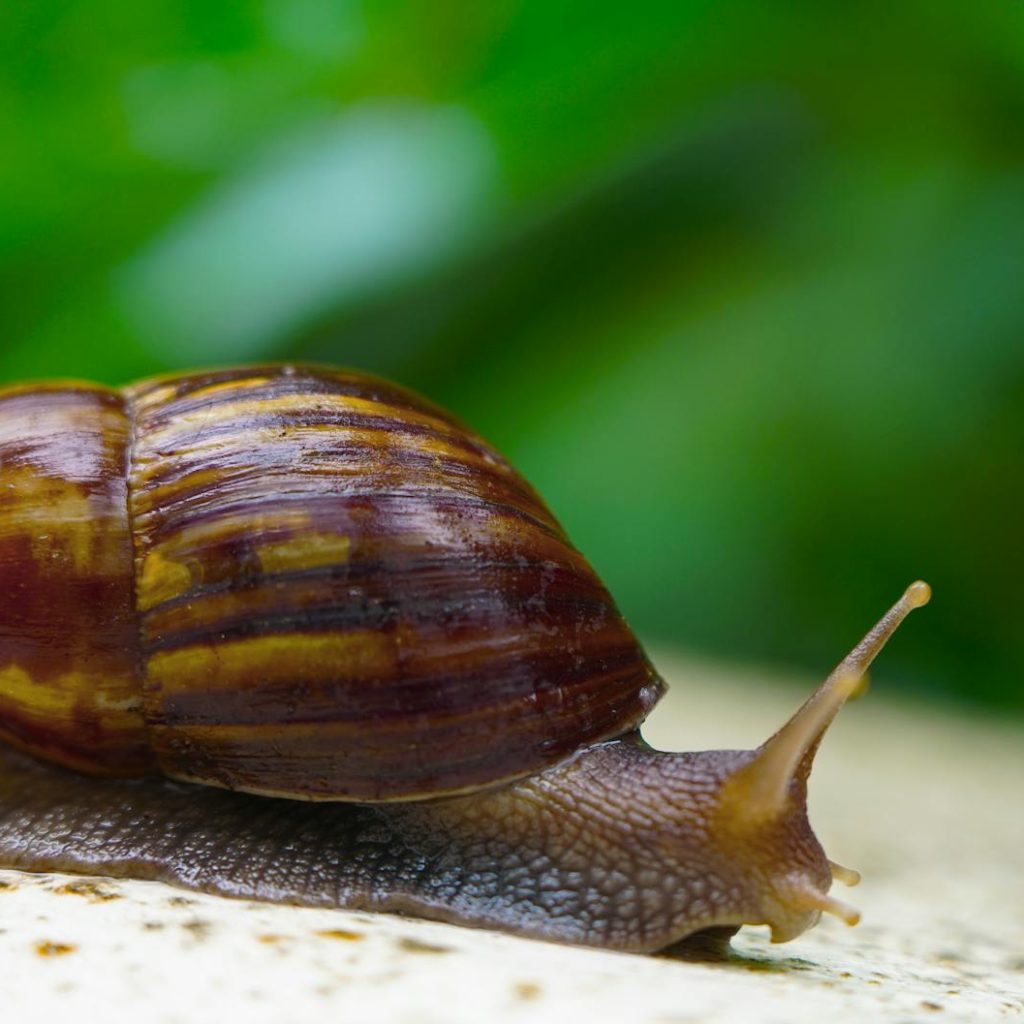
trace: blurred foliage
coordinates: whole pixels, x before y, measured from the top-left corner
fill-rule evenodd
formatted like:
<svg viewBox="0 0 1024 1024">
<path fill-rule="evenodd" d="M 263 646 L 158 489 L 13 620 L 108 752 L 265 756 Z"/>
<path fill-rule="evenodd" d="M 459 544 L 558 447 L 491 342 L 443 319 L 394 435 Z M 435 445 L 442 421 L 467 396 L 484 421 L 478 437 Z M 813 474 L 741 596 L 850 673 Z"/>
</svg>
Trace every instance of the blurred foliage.
<svg viewBox="0 0 1024 1024">
<path fill-rule="evenodd" d="M 913 577 L 928 578 L 937 598 L 894 642 L 882 665 L 887 684 L 1023 709 L 1024 619 L 1018 590 L 1024 481 L 1024 5 L 1009 0 L 848 3 L 491 1 L 435 4 L 338 0 L 239 0 L 235 3 L 8 0 L 0 8 L 0 283 L 0 379 L 75 375 L 113 382 L 179 367 L 267 358 L 312 358 L 378 371 L 432 395 L 493 439 L 534 480 L 643 634 L 733 656 L 828 668 Z"/>
</svg>

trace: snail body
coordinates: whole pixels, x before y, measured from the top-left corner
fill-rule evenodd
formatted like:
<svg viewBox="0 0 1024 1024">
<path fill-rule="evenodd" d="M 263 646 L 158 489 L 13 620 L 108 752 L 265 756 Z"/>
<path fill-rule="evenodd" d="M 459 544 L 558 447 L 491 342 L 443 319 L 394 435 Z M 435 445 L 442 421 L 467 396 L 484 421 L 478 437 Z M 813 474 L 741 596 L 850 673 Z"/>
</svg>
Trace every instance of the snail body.
<svg viewBox="0 0 1024 1024">
<path fill-rule="evenodd" d="M 199 373 L 146 381 L 120 391 L 70 382 L 0 390 L 0 746 L 0 866 L 155 878 L 229 895 L 406 913 L 566 942 L 637 951 L 656 950 L 692 933 L 765 923 L 779 942 L 802 932 L 826 909 L 852 921 L 854 914 L 827 894 L 833 878 L 852 874 L 828 862 L 806 819 L 806 782 L 821 735 L 899 621 L 929 593 L 916 583 L 786 725 L 756 751 L 658 752 L 645 745 L 637 729 L 665 687 L 599 580 L 535 492 L 499 454 L 441 410 L 402 389 L 367 376 L 319 367 L 274 366 Z"/>
</svg>

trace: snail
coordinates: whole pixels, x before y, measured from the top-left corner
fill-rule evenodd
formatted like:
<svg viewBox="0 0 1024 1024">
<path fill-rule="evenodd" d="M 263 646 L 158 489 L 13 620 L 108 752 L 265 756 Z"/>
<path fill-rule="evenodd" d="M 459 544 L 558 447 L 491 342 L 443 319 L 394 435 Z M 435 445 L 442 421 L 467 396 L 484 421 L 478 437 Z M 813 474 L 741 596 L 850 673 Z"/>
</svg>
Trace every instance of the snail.
<svg viewBox="0 0 1024 1024">
<path fill-rule="evenodd" d="M 744 924 L 767 925 L 775 942 L 795 938 L 828 911 L 853 924 L 858 914 L 828 893 L 834 879 L 853 884 L 857 873 L 829 861 L 807 822 L 806 783 L 822 735 L 902 618 L 930 598 L 927 584 L 915 582 L 787 723 L 757 749 L 667 753 L 649 748 L 637 730 L 665 687 L 608 593 L 531 486 L 497 453 L 443 410 L 399 387 L 357 372 L 277 364 L 154 378 L 118 391 L 76 381 L 18 385 L 0 394 L 0 867 L 158 880 L 234 897 L 405 914 L 565 943 L 636 952 L 658 951 L 690 935 L 731 936 Z"/>
</svg>

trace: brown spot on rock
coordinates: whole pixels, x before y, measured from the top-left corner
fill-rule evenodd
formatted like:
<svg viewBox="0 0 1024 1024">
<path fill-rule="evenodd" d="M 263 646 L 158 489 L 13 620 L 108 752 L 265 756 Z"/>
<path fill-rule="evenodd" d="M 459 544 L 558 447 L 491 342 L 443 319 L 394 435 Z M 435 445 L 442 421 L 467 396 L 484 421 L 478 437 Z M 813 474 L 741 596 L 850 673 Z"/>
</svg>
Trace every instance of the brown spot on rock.
<svg viewBox="0 0 1024 1024">
<path fill-rule="evenodd" d="M 47 940 L 36 943 L 35 948 L 37 955 L 44 957 L 53 957 L 65 955 L 76 951 L 77 948 L 74 944 L 55 942 Z"/>
<path fill-rule="evenodd" d="M 77 895 L 87 899 L 91 902 L 107 902 L 122 899 L 121 895 L 92 882 L 82 881 L 74 881 L 58 887 L 54 891 L 59 894 Z"/>
<path fill-rule="evenodd" d="M 453 952 L 450 947 L 432 944 L 413 938 L 406 937 L 399 940 L 397 944 L 400 949 L 407 952 L 426 953 L 440 954 Z"/>
<path fill-rule="evenodd" d="M 542 994 L 542 989 L 540 985 L 531 981 L 519 981 L 513 987 L 513 992 L 520 1000 L 527 1001 L 532 1001 L 538 998 Z"/>
<path fill-rule="evenodd" d="M 337 928 L 335 929 L 327 929 L 318 931 L 316 934 L 321 937 L 345 941 L 359 941 L 363 939 L 364 934 L 344 929 Z"/>
<path fill-rule="evenodd" d="M 211 923 L 197 918 L 183 924 L 182 928 L 190 933 L 197 941 L 201 941 L 207 938 L 213 927 Z"/>
</svg>

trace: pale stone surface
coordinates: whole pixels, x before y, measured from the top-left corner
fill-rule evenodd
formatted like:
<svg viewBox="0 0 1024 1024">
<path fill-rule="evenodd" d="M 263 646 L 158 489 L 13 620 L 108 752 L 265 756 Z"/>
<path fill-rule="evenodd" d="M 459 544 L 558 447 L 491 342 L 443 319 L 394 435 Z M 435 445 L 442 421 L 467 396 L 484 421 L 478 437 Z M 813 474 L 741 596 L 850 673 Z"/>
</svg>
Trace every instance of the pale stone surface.
<svg viewBox="0 0 1024 1024">
<path fill-rule="evenodd" d="M 771 946 L 763 929 L 745 929 L 734 942 L 735 954 L 725 962 L 703 963 L 572 949 L 471 930 L 381 916 L 260 905 L 197 895 L 152 884 L 0 872 L 0 1010 L 5 1020 L 24 1022 L 101 1018 L 106 1022 L 282 1022 L 600 1021 L 696 1022 L 995 1021 L 1024 1019 L 1024 730 L 893 702 L 875 693 L 845 711 L 823 748 L 812 783 L 812 821 L 832 858 L 863 871 L 866 880 L 847 897 L 864 911 L 864 922 L 853 930 L 832 919 L 786 946 Z M 661 657 L 659 661 L 674 686 L 646 729 L 652 743 L 674 749 L 755 746 L 802 700 L 802 690 L 781 684 L 745 686 L 740 672 Z"/>
</svg>

